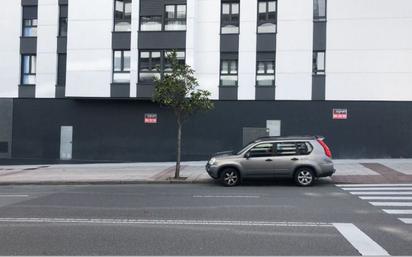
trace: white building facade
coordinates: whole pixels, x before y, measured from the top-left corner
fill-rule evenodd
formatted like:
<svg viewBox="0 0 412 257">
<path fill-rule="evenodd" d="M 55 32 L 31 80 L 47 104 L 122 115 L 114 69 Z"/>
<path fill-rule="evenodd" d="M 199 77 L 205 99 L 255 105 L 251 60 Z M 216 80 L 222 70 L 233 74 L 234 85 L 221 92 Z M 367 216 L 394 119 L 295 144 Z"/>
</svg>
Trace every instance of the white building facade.
<svg viewBox="0 0 412 257">
<path fill-rule="evenodd" d="M 15 0 L 1 2 L 0 13 L 0 98 L 7 105 L 14 105 L 21 99 L 35 103 L 46 100 L 51 104 L 54 100 L 70 104 L 80 99 L 106 100 L 119 99 L 148 102 L 153 94 L 152 76 L 162 76 L 168 69 L 166 55 L 172 50 L 176 50 L 180 59 L 195 70 L 201 89 L 209 90 L 214 101 L 230 104 L 235 110 L 237 104 L 246 109 L 258 108 L 258 101 L 270 106 L 290 101 L 319 102 L 340 108 L 339 101 L 360 102 L 367 104 L 371 102 L 401 102 L 412 109 L 412 92 L 412 1 L 407 0 L 250 0 Z M 14 121 L 7 121 L 6 117 L 17 115 L 9 108 L 4 108 L 0 116 L 3 120 L 3 137 L 0 129 L 0 142 L 7 142 L 3 156 L 13 157 L 12 141 L 20 139 L 12 135 Z M 252 122 L 238 126 L 265 127 Z M 266 122 L 270 118 L 262 117 L 262 123 Z M 162 68 L 159 75 L 156 67 Z M 376 156 L 387 154 L 383 151 Z M 270 119 L 281 120 L 276 117 Z"/>
</svg>

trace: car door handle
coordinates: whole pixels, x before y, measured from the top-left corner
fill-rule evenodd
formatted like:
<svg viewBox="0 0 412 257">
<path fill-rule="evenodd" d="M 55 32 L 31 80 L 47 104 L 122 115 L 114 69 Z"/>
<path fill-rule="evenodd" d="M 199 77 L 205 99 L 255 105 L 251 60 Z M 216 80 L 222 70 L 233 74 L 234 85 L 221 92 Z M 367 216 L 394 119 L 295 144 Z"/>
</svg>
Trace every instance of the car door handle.
<svg viewBox="0 0 412 257">
<path fill-rule="evenodd" d="M 295 161 L 300 160 L 297 158 L 293 158 L 290 160 Z"/>
<path fill-rule="evenodd" d="M 274 161 L 271 159 L 267 159 L 264 161 L 269 162 Z"/>
</svg>

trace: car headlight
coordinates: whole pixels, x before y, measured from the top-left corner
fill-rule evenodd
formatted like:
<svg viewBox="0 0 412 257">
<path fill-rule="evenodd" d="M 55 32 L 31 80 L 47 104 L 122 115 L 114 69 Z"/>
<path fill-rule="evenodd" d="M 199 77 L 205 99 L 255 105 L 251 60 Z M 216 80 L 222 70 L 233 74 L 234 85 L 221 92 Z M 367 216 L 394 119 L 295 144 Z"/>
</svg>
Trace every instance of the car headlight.
<svg viewBox="0 0 412 257">
<path fill-rule="evenodd" d="M 209 162 L 210 165 L 214 165 L 216 162 L 216 157 L 215 159 L 214 157 L 210 159 Z"/>
</svg>

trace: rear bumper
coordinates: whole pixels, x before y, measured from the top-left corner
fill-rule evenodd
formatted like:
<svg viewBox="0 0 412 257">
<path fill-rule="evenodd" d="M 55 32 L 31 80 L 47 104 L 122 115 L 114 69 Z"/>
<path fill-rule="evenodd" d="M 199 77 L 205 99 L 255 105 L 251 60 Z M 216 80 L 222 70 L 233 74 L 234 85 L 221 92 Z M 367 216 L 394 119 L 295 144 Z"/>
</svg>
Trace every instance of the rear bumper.
<svg viewBox="0 0 412 257">
<path fill-rule="evenodd" d="M 318 177 L 325 177 L 332 176 L 336 171 L 336 170 L 333 165 L 333 163 L 324 164 L 320 165 L 320 170 L 318 174 Z"/>
</svg>

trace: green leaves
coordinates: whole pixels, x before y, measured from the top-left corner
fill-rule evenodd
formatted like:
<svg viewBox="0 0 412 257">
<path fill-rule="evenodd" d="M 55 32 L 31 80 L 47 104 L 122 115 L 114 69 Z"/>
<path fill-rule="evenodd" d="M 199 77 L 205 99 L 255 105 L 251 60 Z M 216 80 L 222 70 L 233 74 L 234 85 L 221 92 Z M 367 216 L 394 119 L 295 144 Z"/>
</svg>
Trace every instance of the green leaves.
<svg viewBox="0 0 412 257">
<path fill-rule="evenodd" d="M 178 122 L 182 122 L 195 112 L 213 110 L 213 104 L 209 99 L 210 95 L 210 91 L 197 89 L 199 85 L 197 80 L 194 74 L 194 70 L 189 65 L 181 64 L 177 58 L 176 50 L 168 55 L 167 59 L 171 72 L 164 75 L 162 79 L 155 78 L 155 88 L 153 100 L 162 105 L 172 108 L 177 117 Z"/>
</svg>

